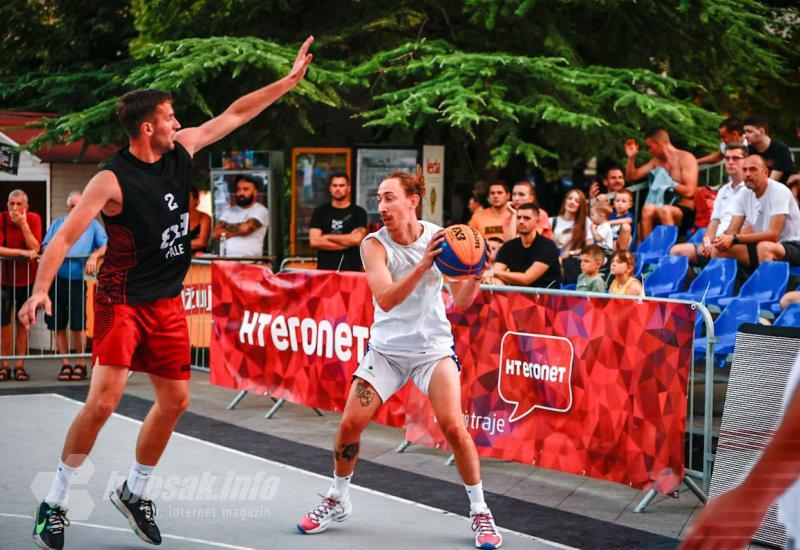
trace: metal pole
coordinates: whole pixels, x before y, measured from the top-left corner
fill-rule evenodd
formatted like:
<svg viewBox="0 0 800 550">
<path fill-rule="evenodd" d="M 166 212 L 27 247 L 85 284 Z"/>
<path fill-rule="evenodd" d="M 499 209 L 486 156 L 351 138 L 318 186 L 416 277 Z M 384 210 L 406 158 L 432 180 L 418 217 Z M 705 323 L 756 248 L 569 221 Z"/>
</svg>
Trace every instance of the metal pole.
<svg viewBox="0 0 800 550">
<path fill-rule="evenodd" d="M 657 494 L 655 490 L 650 489 L 639 503 L 634 509 L 634 513 L 641 513 L 645 511 L 647 507 L 653 500 Z"/>
<path fill-rule="evenodd" d="M 233 410 L 242 400 L 247 394 L 248 392 L 244 390 L 243 390 L 239 392 L 227 406 L 226 409 L 229 410 Z"/>
<path fill-rule="evenodd" d="M 267 419 L 271 419 L 284 404 L 286 399 L 281 398 L 277 400 L 266 414 L 264 418 Z"/>
<path fill-rule="evenodd" d="M 395 449 L 395 453 L 403 453 L 411 444 L 411 442 L 407 440 L 405 440 Z"/>
</svg>

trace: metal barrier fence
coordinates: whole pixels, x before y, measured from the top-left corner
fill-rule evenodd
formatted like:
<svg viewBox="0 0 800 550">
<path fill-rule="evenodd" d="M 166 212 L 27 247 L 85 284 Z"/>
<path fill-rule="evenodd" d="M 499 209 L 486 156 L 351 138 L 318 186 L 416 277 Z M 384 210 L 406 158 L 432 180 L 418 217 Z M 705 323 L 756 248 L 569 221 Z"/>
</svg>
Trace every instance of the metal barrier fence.
<svg viewBox="0 0 800 550">
<path fill-rule="evenodd" d="M 708 340 L 704 375 L 701 379 L 696 376 L 693 352 L 689 377 L 687 423 L 688 447 L 685 483 L 698 498 L 705 502 L 709 489 L 714 459 L 712 448 L 713 437 L 714 363 L 714 325 L 710 311 L 702 303 L 644 297 L 612 296 L 607 294 L 550 289 L 483 285 L 482 289 L 492 292 L 517 292 L 531 294 L 571 295 L 591 299 L 595 298 L 661 302 L 687 303 L 702 316 Z M 182 298 L 187 317 L 192 351 L 192 369 L 208 373 L 212 323 L 211 306 L 211 262 L 213 258 L 194 259 L 184 282 Z M 0 360 L 87 359 L 91 356 L 83 345 L 73 350 L 60 348 L 57 335 L 48 329 L 41 312 L 35 329 L 25 344 L 23 354 L 18 348 L 9 353 L 8 346 L 20 333 L 16 321 L 3 326 L 2 352 Z M 95 284 L 94 277 L 85 276 L 71 285 L 61 286 L 54 284 L 50 294 L 54 307 L 49 325 L 54 328 L 68 325 L 67 321 L 85 320 L 86 335 L 91 336 L 93 329 L 93 313 L 92 302 Z M 24 269 L 25 291 L 30 289 L 31 265 L 26 268 L 18 258 L 11 266 L 0 271 L 0 285 L 3 291 L 0 297 L 0 309 L 7 308 L 15 317 L 16 307 L 22 303 L 13 303 L 14 297 L 8 297 L 8 281 L 16 281 L 17 267 Z M 700 430 L 695 423 L 696 382 L 704 382 L 702 422 Z M 694 463 L 694 434 L 702 435 L 702 457 L 700 465 Z M 80 309 L 79 317 L 64 320 L 63 315 L 76 315 L 68 307 L 66 312 L 55 307 L 59 299 Z M 312 258 L 286 258 L 280 269 L 297 269 L 289 266 L 309 264 Z M 651 490 L 644 497 L 634 511 L 642 512 L 657 494 Z M 227 407 L 233 409 L 248 392 L 241 391 Z M 265 417 L 271 418 L 284 402 L 277 400 Z M 85 262 L 86 257 L 71 257 L 70 261 Z M 401 453 L 409 445 L 403 444 L 397 450 Z M 77 299 L 73 292 L 80 292 Z M 3 262 L 10 260 L 2 257 Z"/>
</svg>

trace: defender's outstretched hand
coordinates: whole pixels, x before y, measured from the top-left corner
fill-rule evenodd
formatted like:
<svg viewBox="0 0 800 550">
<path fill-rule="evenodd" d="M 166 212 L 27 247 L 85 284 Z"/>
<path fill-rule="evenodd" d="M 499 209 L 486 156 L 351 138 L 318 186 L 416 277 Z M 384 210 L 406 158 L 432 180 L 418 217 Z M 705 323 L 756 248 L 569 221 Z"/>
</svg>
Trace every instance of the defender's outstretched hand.
<svg viewBox="0 0 800 550">
<path fill-rule="evenodd" d="M 303 79 L 306 73 L 308 67 L 313 59 L 313 54 L 308 53 L 309 50 L 314 41 L 314 36 L 309 36 L 300 48 L 291 71 L 288 76 L 295 86 L 299 81 Z"/>
</svg>

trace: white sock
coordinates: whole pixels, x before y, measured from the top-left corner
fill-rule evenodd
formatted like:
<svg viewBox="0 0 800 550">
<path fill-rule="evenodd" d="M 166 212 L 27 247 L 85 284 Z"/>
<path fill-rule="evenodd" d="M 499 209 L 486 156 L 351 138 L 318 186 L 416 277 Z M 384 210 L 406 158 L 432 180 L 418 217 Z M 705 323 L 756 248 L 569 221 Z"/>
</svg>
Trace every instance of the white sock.
<svg viewBox="0 0 800 550">
<path fill-rule="evenodd" d="M 349 485 L 353 475 L 352 473 L 348 476 L 343 477 L 337 476 L 334 471 L 334 479 L 333 486 L 339 493 L 341 495 L 340 498 L 344 498 L 349 492 Z"/>
<path fill-rule="evenodd" d="M 76 475 L 79 467 L 73 468 L 59 460 L 53 483 L 49 492 L 45 499 L 46 502 L 52 506 L 57 505 L 61 506 L 67 499 L 71 483 Z"/>
<path fill-rule="evenodd" d="M 149 500 L 149 488 L 155 466 L 147 466 L 134 461 L 133 465 L 127 480 L 127 489 L 135 496 Z"/>
<path fill-rule="evenodd" d="M 480 481 L 474 485 L 464 485 L 469 498 L 472 511 L 477 511 L 478 509 L 482 509 L 486 507 L 483 491 L 482 481 Z"/>
</svg>

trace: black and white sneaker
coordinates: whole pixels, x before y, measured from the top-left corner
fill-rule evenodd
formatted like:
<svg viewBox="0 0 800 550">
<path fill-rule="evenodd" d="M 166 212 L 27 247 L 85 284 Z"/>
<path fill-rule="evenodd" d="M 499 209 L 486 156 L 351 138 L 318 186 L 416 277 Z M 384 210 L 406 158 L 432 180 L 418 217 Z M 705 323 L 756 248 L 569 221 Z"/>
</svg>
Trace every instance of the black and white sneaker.
<svg viewBox="0 0 800 550">
<path fill-rule="evenodd" d="M 35 522 L 33 534 L 33 539 L 37 546 L 43 549 L 48 550 L 54 549 L 59 550 L 63 549 L 64 539 L 64 527 L 69 526 L 69 522 L 66 516 L 66 509 L 62 508 L 58 505 L 52 506 L 45 502 L 42 502 L 37 509 L 35 516 Z"/>
<path fill-rule="evenodd" d="M 128 520 L 131 528 L 142 540 L 148 543 L 156 545 L 160 545 L 162 540 L 159 530 L 155 522 L 156 510 L 155 504 L 150 500 L 146 500 L 131 493 L 127 486 L 127 481 L 110 493 L 110 500 L 114 505 Z"/>
</svg>

